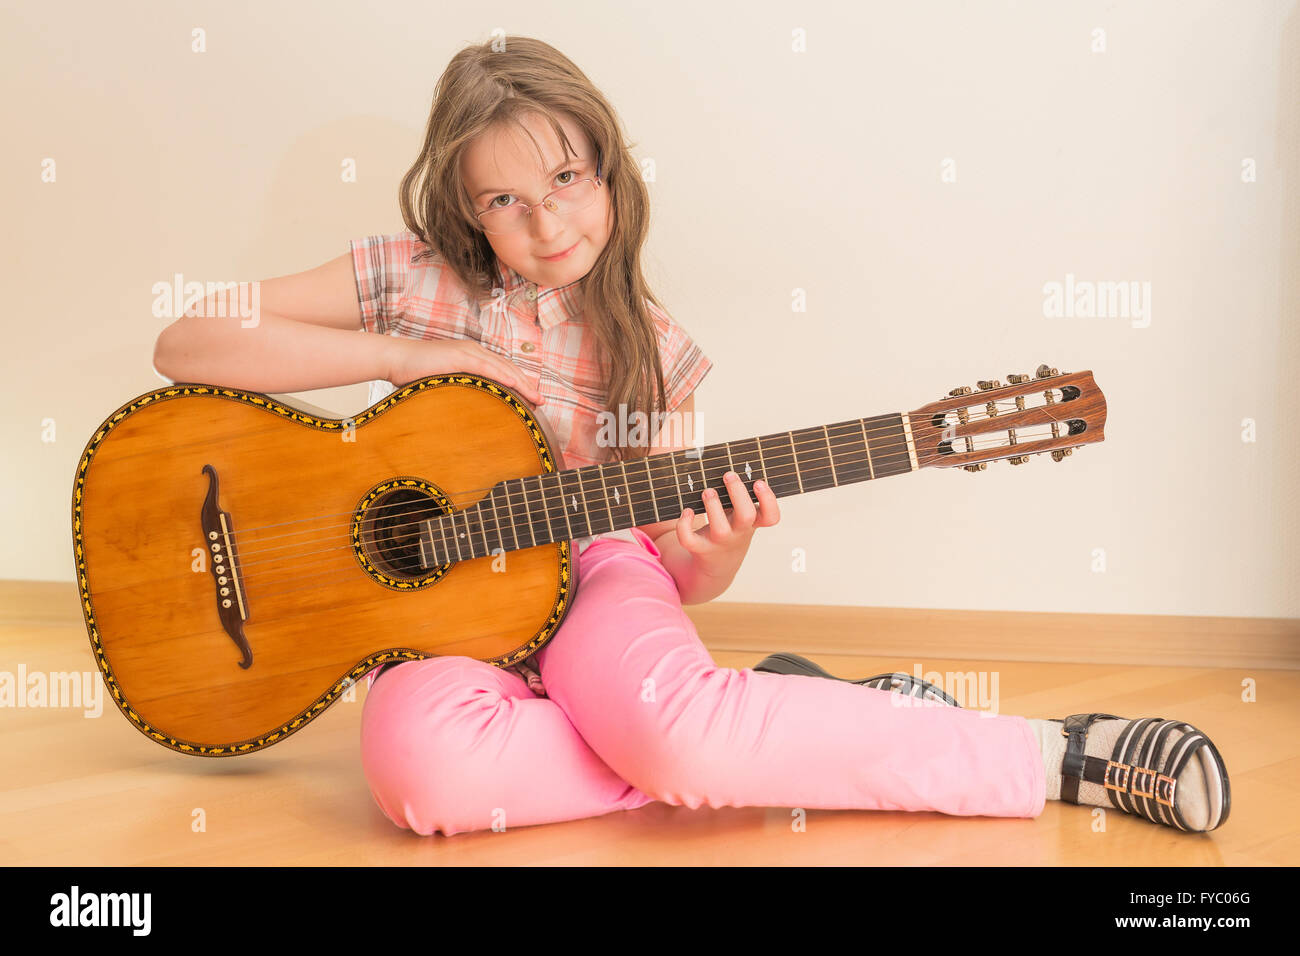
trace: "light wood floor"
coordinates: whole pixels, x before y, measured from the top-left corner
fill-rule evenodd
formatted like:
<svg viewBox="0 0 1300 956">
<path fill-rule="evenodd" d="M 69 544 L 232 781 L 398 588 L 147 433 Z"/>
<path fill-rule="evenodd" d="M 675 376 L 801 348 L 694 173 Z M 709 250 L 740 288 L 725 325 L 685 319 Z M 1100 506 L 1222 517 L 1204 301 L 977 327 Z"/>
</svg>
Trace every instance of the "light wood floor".
<svg viewBox="0 0 1300 956">
<path fill-rule="evenodd" d="M 860 677 L 892 670 L 912 671 L 919 659 L 927 671 L 996 670 L 999 674 L 999 712 L 1046 718 L 1097 710 L 1128 716 L 1166 716 L 1187 720 L 1213 736 L 1232 777 L 1231 819 L 1214 834 L 1184 834 L 1111 809 L 1104 832 L 1094 832 L 1089 808 L 1051 802 L 1037 819 L 957 818 L 935 813 L 808 810 L 806 832 L 794 832 L 789 808 L 683 808 L 659 804 L 585 820 L 447 837 L 419 837 L 388 822 L 369 795 L 359 761 L 359 724 L 365 690 L 359 689 L 356 702 L 339 702 L 295 736 L 262 752 L 232 759 L 199 759 L 170 752 L 144 739 L 107 699 L 99 719 L 86 718 L 77 708 L 0 708 L 0 739 L 6 771 L 0 783 L 0 862 L 8 865 L 455 864 L 687 864 L 1292 865 L 1300 862 L 1300 827 L 1293 812 L 1300 796 L 1300 671 L 1252 666 L 1187 667 L 995 660 L 817 652 L 825 643 L 811 627 L 792 639 L 755 606 L 715 604 L 690 612 L 720 666 L 750 667 L 773 648 L 805 653 L 839 676 Z M 74 595 L 45 620 L 0 612 L 0 671 L 86 671 L 93 665 Z M 206 832 L 191 832 L 191 814 L 197 806 L 206 812 Z M 734 634 L 750 634 L 759 650 L 736 648 Z M 1243 679 L 1253 680 L 1257 701 L 1242 701 Z M 730 635 L 723 650 L 709 640 L 714 631 Z M 1059 654 L 1060 634 L 1052 635 L 1053 654 Z"/>
</svg>

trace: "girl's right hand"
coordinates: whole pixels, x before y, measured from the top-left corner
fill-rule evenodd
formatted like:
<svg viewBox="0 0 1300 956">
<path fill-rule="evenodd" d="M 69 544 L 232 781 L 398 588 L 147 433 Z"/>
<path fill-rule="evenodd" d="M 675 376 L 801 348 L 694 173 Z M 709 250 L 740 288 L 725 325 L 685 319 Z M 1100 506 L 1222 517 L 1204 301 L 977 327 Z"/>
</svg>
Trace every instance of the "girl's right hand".
<svg viewBox="0 0 1300 956">
<path fill-rule="evenodd" d="M 449 340 L 423 340 L 389 337 L 391 350 L 386 379 L 399 388 L 426 376 L 462 372 L 481 375 L 495 380 L 515 391 L 533 406 L 540 404 L 540 396 L 535 385 L 530 382 L 519 368 L 505 358 L 475 342 L 463 339 Z"/>
</svg>

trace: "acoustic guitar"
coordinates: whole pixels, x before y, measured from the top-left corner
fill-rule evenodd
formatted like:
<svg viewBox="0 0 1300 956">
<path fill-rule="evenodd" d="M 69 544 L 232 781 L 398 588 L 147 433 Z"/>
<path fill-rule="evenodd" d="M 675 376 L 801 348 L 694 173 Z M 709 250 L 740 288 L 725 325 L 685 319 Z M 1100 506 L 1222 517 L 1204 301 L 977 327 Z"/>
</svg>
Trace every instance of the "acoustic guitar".
<svg viewBox="0 0 1300 956">
<path fill-rule="evenodd" d="M 702 491 L 714 487 L 729 502 L 722 475 L 733 469 L 749 489 L 761 477 L 778 498 L 938 467 L 979 471 L 997 459 L 1019 464 L 1046 452 L 1059 461 L 1079 446 L 1102 440 L 1107 406 L 1089 371 L 1067 374 L 1042 365 L 1035 376 L 1019 375 L 962 388 L 919 408 L 567 470 L 545 422 L 518 394 L 494 380 L 473 374 L 444 374 L 416 380 L 350 418 L 331 418 L 267 394 L 206 384 L 176 384 L 142 394 L 114 411 L 89 438 L 72 487 L 72 528 L 77 581 L 91 648 L 113 700 L 135 727 L 156 743 L 187 755 L 230 756 L 258 751 L 299 731 L 372 669 L 389 662 L 459 654 L 501 666 L 516 664 L 544 646 L 563 621 L 580 584 L 577 538 L 678 518 L 687 507 L 703 512 Z"/>
</svg>

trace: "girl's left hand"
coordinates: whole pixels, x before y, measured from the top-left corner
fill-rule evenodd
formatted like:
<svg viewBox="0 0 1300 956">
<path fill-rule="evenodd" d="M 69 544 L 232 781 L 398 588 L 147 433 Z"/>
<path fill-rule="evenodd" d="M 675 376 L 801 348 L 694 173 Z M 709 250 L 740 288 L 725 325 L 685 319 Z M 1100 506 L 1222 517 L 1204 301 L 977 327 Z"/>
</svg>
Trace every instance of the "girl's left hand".
<svg viewBox="0 0 1300 956">
<path fill-rule="evenodd" d="M 773 526 L 779 522 L 780 514 L 776 498 L 767 483 L 761 480 L 754 482 L 753 489 L 759 500 L 756 508 L 741 478 L 733 471 L 727 471 L 724 478 L 731 504 L 725 511 L 718 494 L 712 489 L 707 489 L 703 496 L 709 524 L 698 532 L 692 530 L 694 514 L 693 509 L 686 509 L 677 523 L 678 538 L 684 549 L 695 555 L 708 556 L 727 554 L 742 557 L 748 548 L 755 528 Z"/>
</svg>

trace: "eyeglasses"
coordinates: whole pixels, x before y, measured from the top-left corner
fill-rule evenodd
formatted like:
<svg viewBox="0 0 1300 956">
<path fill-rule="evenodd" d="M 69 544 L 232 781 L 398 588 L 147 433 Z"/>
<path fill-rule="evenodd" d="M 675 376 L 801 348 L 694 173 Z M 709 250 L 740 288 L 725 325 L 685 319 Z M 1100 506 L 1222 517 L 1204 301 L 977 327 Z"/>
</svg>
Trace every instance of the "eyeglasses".
<svg viewBox="0 0 1300 956">
<path fill-rule="evenodd" d="M 491 208 L 475 215 L 483 231 L 490 234 L 501 234 L 515 232 L 526 225 L 535 207 L 540 206 L 557 215 L 565 216 L 589 207 L 595 199 L 597 189 L 604 185 L 600 175 L 601 164 L 598 160 L 596 177 L 583 179 L 556 189 L 537 203 L 528 204 L 517 201 L 508 206 Z"/>
</svg>

